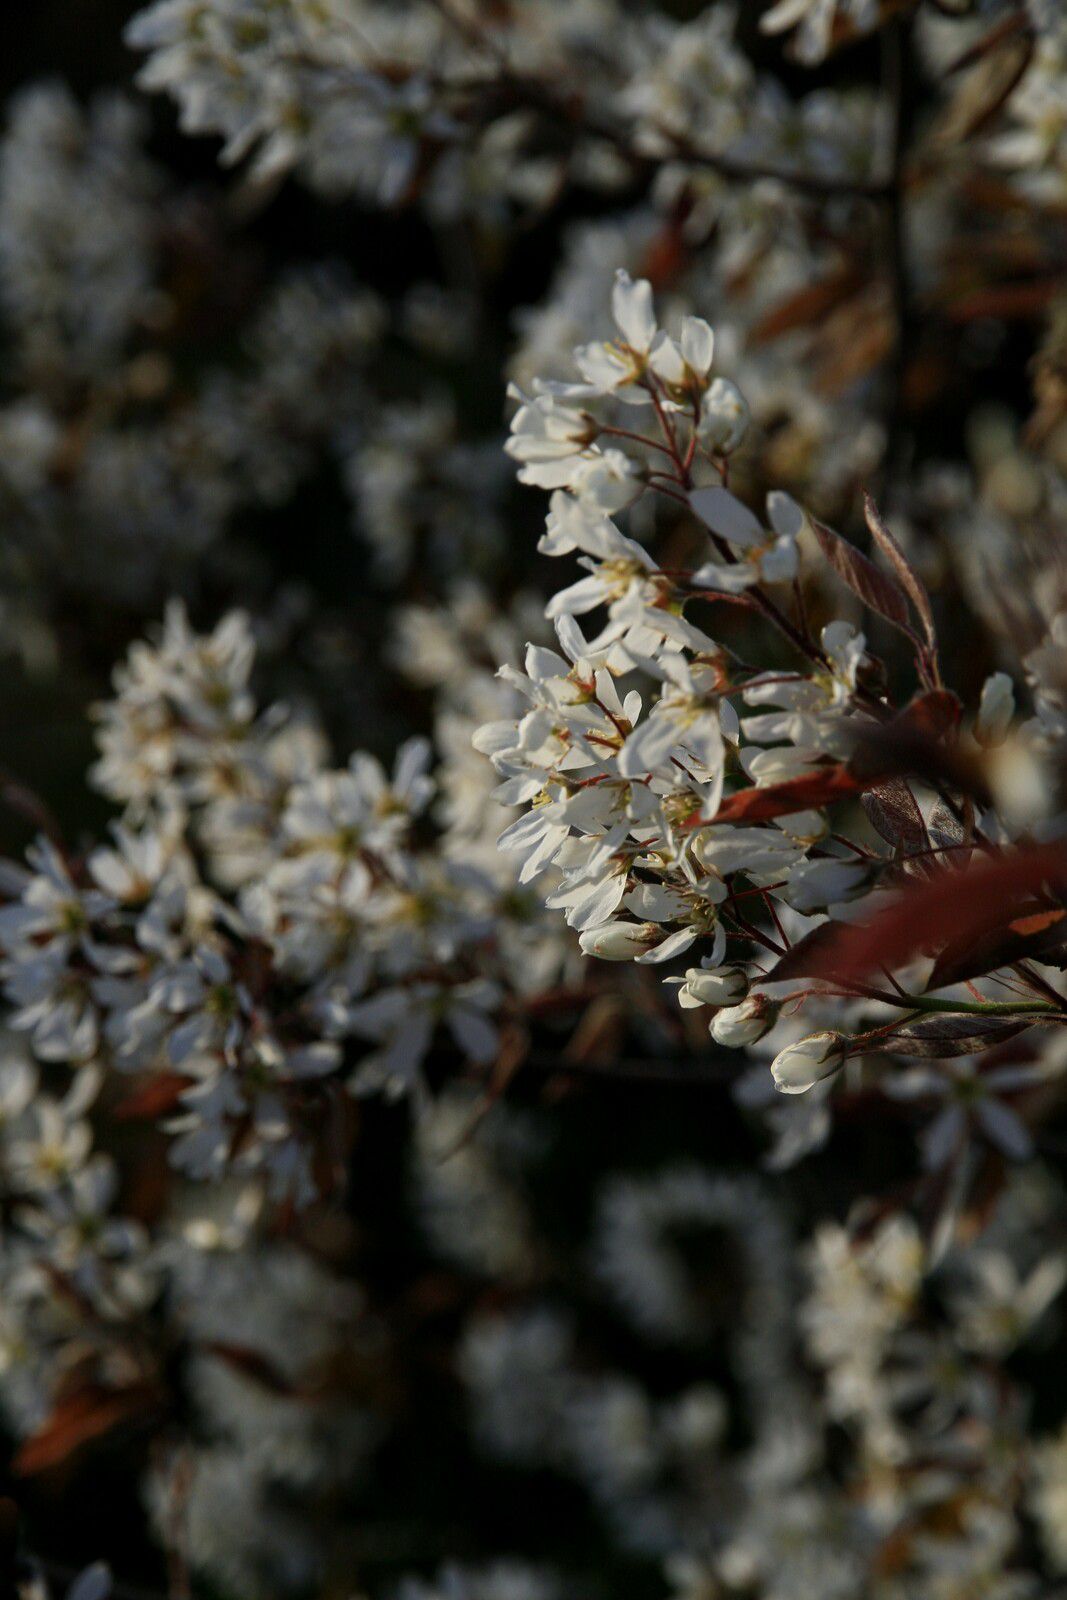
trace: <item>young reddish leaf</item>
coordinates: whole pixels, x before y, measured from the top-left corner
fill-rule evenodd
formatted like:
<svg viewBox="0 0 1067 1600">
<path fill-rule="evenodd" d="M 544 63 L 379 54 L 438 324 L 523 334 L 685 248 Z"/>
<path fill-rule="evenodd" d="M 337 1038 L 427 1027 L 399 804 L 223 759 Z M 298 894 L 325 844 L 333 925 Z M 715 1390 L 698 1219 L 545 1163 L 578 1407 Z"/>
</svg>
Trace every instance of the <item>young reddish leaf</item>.
<svg viewBox="0 0 1067 1600">
<path fill-rule="evenodd" d="M 824 524 L 812 519 L 814 533 L 829 564 L 846 585 L 864 604 L 910 636 L 912 632 L 906 596 L 894 578 L 878 569 L 865 555 Z"/>
<path fill-rule="evenodd" d="M 117 1120 L 155 1120 L 171 1112 L 178 1105 L 181 1094 L 195 1081 L 179 1073 L 165 1072 L 154 1076 L 117 1102 L 112 1110 L 112 1116 Z"/>
<path fill-rule="evenodd" d="M 1025 73 L 1033 57 L 1035 34 L 1024 13 L 1018 10 L 999 21 L 947 69 L 946 79 L 964 73 L 945 112 L 939 116 L 930 137 L 941 148 L 957 149 L 961 142 L 983 129 L 998 113 Z"/>
<path fill-rule="evenodd" d="M 767 974 L 767 981 L 774 982 L 797 977 L 830 976 L 830 971 L 826 963 L 831 960 L 844 925 L 834 921 L 827 921 L 813 928 L 799 940 L 795 941 Z"/>
<path fill-rule="evenodd" d="M 628 1021 L 625 1005 L 616 994 L 601 994 L 589 1005 L 561 1053 L 567 1060 L 579 1063 L 591 1061 L 611 1061 L 623 1053 L 623 1043 Z"/>
<path fill-rule="evenodd" d="M 292 1398 L 299 1394 L 298 1389 L 273 1361 L 252 1347 L 224 1341 L 210 1341 L 201 1346 L 204 1350 L 258 1386 L 281 1398 Z"/>
<path fill-rule="evenodd" d="M 864 379 L 888 358 L 894 347 L 894 323 L 884 299 L 874 287 L 835 312 L 822 331 L 812 375 L 813 387 L 821 394 L 831 397 L 840 396 Z"/>
<path fill-rule="evenodd" d="M 1061 908 L 1045 910 L 1015 919 L 1009 926 L 1009 932 L 1022 937 L 1035 937 L 1055 927 L 1060 927 L 1060 937 L 1063 935 L 1062 923 L 1067 916 L 1067 911 Z"/>
<path fill-rule="evenodd" d="M 888 723 L 859 725 L 855 749 L 849 763 L 851 770 L 868 775 L 867 787 L 890 776 L 919 778 L 938 788 L 948 787 L 987 802 L 988 796 L 982 765 L 953 740 L 963 710 L 957 697 L 946 690 L 934 690 L 917 697 Z"/>
<path fill-rule="evenodd" d="M 1010 40 L 1022 36 L 1032 40 L 1033 25 L 1024 11 L 1019 10 L 1003 18 L 964 51 L 946 70 L 945 76 L 950 77 L 971 67 Z"/>
<path fill-rule="evenodd" d="M 509 1023 L 502 1029 L 498 1052 L 490 1070 L 488 1082 L 459 1136 L 448 1148 L 447 1153 L 442 1153 L 441 1160 L 449 1158 L 468 1146 L 486 1117 L 494 1108 L 526 1061 L 530 1050 L 529 1031 L 515 1023 Z M 598 1002 L 595 998 L 588 1010 L 593 1010 Z"/>
<path fill-rule="evenodd" d="M 1015 918 L 1006 926 L 978 936 L 950 941 L 940 953 L 931 974 L 930 987 L 939 987 L 963 981 L 1012 964 L 1029 957 L 1045 960 L 1063 945 L 1067 936 L 1067 911 L 1058 907 Z"/>
<path fill-rule="evenodd" d="M 906 889 L 866 924 L 831 924 L 819 929 L 825 936 L 799 958 L 795 946 L 786 959 L 794 958 L 784 974 L 776 967 L 772 977 L 805 975 L 843 982 L 860 982 L 874 972 L 899 966 L 924 953 L 938 950 L 951 942 L 974 941 L 1004 928 L 1021 898 L 1031 896 L 1050 885 L 1060 894 L 1067 888 L 1067 846 L 1055 843 L 979 857 L 965 872 L 941 871 L 920 885 Z"/>
<path fill-rule="evenodd" d="M 906 727 L 938 740 L 949 738 L 957 733 L 962 717 L 962 703 L 951 690 L 940 688 L 927 691 L 917 696 L 904 708 L 895 721 L 899 727 Z"/>
<path fill-rule="evenodd" d="M 880 837 L 896 849 L 907 854 L 927 850 L 929 839 L 918 804 L 907 783 L 902 778 L 892 778 L 875 785 L 861 796 L 861 803 L 870 823 Z"/>
<path fill-rule="evenodd" d="M 117 1391 L 91 1384 L 61 1399 L 41 1427 L 24 1441 L 15 1457 L 12 1469 L 18 1476 L 32 1476 L 59 1466 L 78 1450 L 100 1439 L 122 1424 L 156 1407 L 159 1397 L 157 1391 L 147 1384 L 137 1384 Z"/>
<path fill-rule="evenodd" d="M 892 565 L 901 584 L 911 600 L 922 623 L 927 647 L 932 656 L 936 655 L 937 640 L 931 603 L 926 588 L 905 555 L 898 542 L 881 517 L 871 496 L 864 494 L 865 517 L 872 537 Z"/>
<path fill-rule="evenodd" d="M 686 226 L 692 214 L 695 196 L 686 188 L 682 193 L 664 224 L 647 245 L 639 267 L 638 275 L 649 280 L 657 293 L 669 290 L 685 272 L 693 257 L 693 244 L 687 236 Z"/>
<path fill-rule="evenodd" d="M 862 38 L 864 30 L 854 18 L 840 8 L 835 8 L 830 33 L 829 55 L 854 44 Z M 891 21 L 893 17 L 914 7 L 914 0 L 880 0 L 878 7 L 878 21 L 883 25 Z M 795 42 L 790 54 L 795 56 Z"/>
<path fill-rule="evenodd" d="M 954 299 L 945 309 L 952 322 L 963 323 L 994 317 L 1006 320 L 1023 320 L 1040 318 L 1062 293 L 1062 274 L 1057 273 L 1043 278 L 1029 279 L 991 286 Z"/>
<path fill-rule="evenodd" d="M 742 789 L 724 798 L 714 818 L 706 818 L 695 812 L 686 819 L 684 826 L 693 828 L 713 822 L 758 822 L 827 805 L 836 800 L 856 795 L 869 786 L 869 777 L 858 777 L 843 763 L 824 765 L 813 772 L 772 785 Z"/>
<path fill-rule="evenodd" d="M 789 332 L 815 325 L 860 288 L 863 280 L 854 267 L 846 266 L 818 282 L 806 285 L 777 303 L 757 321 L 749 336 L 751 343 L 758 345 L 771 342 Z"/>
</svg>

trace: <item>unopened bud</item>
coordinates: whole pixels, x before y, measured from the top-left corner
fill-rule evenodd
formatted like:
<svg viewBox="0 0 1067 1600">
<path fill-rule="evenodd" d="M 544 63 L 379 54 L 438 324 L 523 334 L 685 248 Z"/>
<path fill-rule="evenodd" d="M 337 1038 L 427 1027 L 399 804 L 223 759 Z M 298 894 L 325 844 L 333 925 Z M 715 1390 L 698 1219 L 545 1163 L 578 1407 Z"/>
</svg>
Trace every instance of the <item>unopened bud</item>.
<svg viewBox="0 0 1067 1600">
<path fill-rule="evenodd" d="M 749 981 L 744 971 L 738 966 L 725 966 L 714 969 L 694 968 L 687 971 L 685 981 L 679 996 L 680 1004 L 685 1008 L 701 1005 L 720 1007 L 736 1005 L 748 995 Z"/>
<path fill-rule="evenodd" d="M 846 1043 L 840 1034 L 822 1030 L 785 1047 L 774 1059 L 771 1068 L 776 1088 L 783 1093 L 796 1094 L 806 1092 L 818 1082 L 834 1075 L 843 1064 L 846 1054 Z"/>
<path fill-rule="evenodd" d="M 717 1043 L 736 1049 L 759 1041 L 775 1025 L 780 1007 L 761 993 L 749 996 L 742 1004 L 723 1008 L 716 1013 L 710 1024 L 710 1033 Z"/>
<path fill-rule="evenodd" d="M 734 384 L 720 377 L 715 379 L 706 392 L 702 401 L 698 432 L 700 442 L 705 448 L 722 455 L 730 454 L 741 442 L 748 427 L 749 409 L 744 397 Z"/>
<path fill-rule="evenodd" d="M 616 921 L 582 932 L 579 939 L 580 947 L 585 954 L 605 960 L 620 961 L 633 960 L 652 947 L 663 938 L 663 930 L 658 924 L 649 922 L 639 923 Z"/>
</svg>

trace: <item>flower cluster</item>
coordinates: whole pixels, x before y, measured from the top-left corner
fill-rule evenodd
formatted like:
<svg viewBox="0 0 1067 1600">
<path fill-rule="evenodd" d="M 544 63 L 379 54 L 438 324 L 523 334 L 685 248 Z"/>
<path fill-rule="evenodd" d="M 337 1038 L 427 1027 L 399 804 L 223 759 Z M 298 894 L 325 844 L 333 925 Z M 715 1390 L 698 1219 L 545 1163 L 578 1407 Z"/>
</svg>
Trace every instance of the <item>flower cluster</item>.
<svg viewBox="0 0 1067 1600">
<path fill-rule="evenodd" d="M 335 1085 L 393 1095 L 424 1092 L 423 1062 L 442 1027 L 461 1058 L 486 1064 L 497 1052 L 497 1017 L 506 993 L 526 987 L 522 906 L 510 912 L 505 888 L 473 867 L 413 846 L 412 831 L 434 792 L 425 740 L 403 746 L 391 777 L 371 755 L 356 754 L 345 769 L 331 770 L 319 730 L 277 706 L 260 715 L 249 688 L 255 646 L 246 618 L 234 613 L 206 637 L 192 634 L 182 609 L 173 608 L 155 645 L 138 644 L 115 676 L 116 696 L 99 709 L 97 786 L 128 809 L 109 841 L 76 862 L 43 837 L 30 851 L 28 868 L 14 871 L 0 921 L 4 986 L 14 1029 L 26 1031 L 37 1059 L 92 1076 L 99 1061 L 122 1073 L 161 1075 L 173 1090 L 172 1159 L 189 1174 L 213 1178 L 231 1170 L 268 1173 L 274 1190 L 305 1202 L 314 1195 L 315 1125 L 328 1111 Z M 371 1046 L 352 1058 L 355 1039 Z M 511 917 L 516 936 L 500 938 Z"/>
<path fill-rule="evenodd" d="M 730 6 L 714 7 L 686 22 L 629 10 L 609 0 L 585 0 L 578 6 L 552 0 L 526 11 L 418 3 L 396 13 L 369 0 L 347 7 L 325 7 L 299 0 L 273 5 L 247 0 L 206 7 L 201 0 L 161 0 L 135 16 L 126 33 L 131 46 L 147 53 L 140 84 L 175 96 L 186 132 L 221 134 L 225 163 L 251 159 L 251 181 L 264 185 L 293 168 L 327 197 L 353 192 L 380 206 L 418 198 L 437 216 L 549 203 L 562 178 L 616 191 L 648 155 L 700 166 L 736 162 L 793 167 L 810 152 L 824 174 L 864 173 L 869 154 L 818 96 L 794 113 L 777 79 L 757 73 L 734 39 L 735 15 Z M 835 6 L 821 4 L 806 32 L 827 35 Z M 552 148 L 540 138 L 547 121 L 563 117 Z M 786 27 L 790 19 L 770 15 L 768 25 Z"/>
<path fill-rule="evenodd" d="M 1048 1247 L 1060 1203 L 1049 1187 L 1017 1179 L 1004 1194 L 980 1244 L 955 1248 L 935 1271 L 915 1224 L 905 1218 L 861 1219 L 854 1233 L 825 1221 L 798 1253 L 780 1206 L 762 1183 L 677 1165 L 650 1174 L 609 1174 L 598 1189 L 591 1239 L 579 1247 L 637 1340 L 674 1357 L 675 1382 L 667 1392 L 610 1363 L 623 1345 L 597 1350 L 595 1315 L 578 1327 L 552 1301 L 556 1276 L 539 1241 L 539 1276 L 521 1281 L 522 1306 L 474 1311 L 460 1355 L 476 1434 L 486 1451 L 512 1473 L 561 1471 L 586 1493 L 622 1548 L 662 1557 L 673 1595 L 792 1595 L 799 1574 L 819 1595 L 848 1597 L 860 1591 L 888 1600 L 919 1593 L 1023 1595 L 1040 1593 L 1036 1554 L 1020 1538 L 1020 1519 L 1036 1511 L 1043 1544 L 1058 1571 L 1057 1494 L 1062 1494 L 1062 1442 L 1052 1437 L 1030 1459 L 1019 1390 L 1006 1365 L 1019 1347 L 1047 1341 L 1065 1271 Z M 471 1272 L 496 1272 L 503 1236 L 528 1259 L 537 1216 L 517 1198 L 516 1178 L 536 1170 L 537 1148 L 517 1129 L 478 1140 L 478 1173 L 465 1152 L 453 1177 L 479 1206 L 481 1235 L 495 1241 L 479 1265 L 470 1252 L 470 1220 L 453 1206 L 433 1234 Z M 420 1159 L 420 1181 L 440 1189 L 431 1154 Z M 456 1112 L 442 1107 L 441 1135 Z M 707 1378 L 728 1371 L 726 1390 Z M 798 1345 L 810 1364 L 801 1378 Z"/>
<path fill-rule="evenodd" d="M 171 595 L 195 596 L 205 584 L 244 598 L 269 587 L 272 575 L 257 547 L 243 549 L 231 530 L 242 516 L 277 514 L 303 486 L 339 470 L 351 519 L 353 550 L 385 590 L 401 582 L 414 563 L 430 562 L 442 576 L 491 567 L 501 544 L 500 500 L 507 469 L 495 444 L 469 432 L 438 377 L 411 366 L 412 353 L 441 345 L 440 330 L 455 338 L 460 303 L 416 285 L 393 307 L 337 260 L 310 261 L 259 280 L 240 252 L 220 274 L 226 222 L 221 208 L 179 188 L 145 155 L 146 127 L 141 110 L 119 94 L 99 98 L 85 111 L 61 85 L 29 87 L 15 100 L 0 148 L 0 310 L 9 357 L 0 398 L 0 496 L 7 532 L 0 561 L 0 599 L 7 622 L 5 647 L 36 672 L 56 669 L 71 650 L 63 625 L 73 606 L 89 654 L 96 638 L 91 600 L 147 621 Z M 272 601 L 281 630 L 309 609 L 308 596 L 292 583 Z M 406 360 L 416 379 L 399 392 L 385 370 Z M 445 360 L 458 355 L 445 339 Z"/>
<path fill-rule="evenodd" d="M 34 1434 L 46 1424 L 64 1386 L 75 1373 L 86 1382 L 125 1388 L 146 1402 L 150 1391 L 151 1360 L 132 1334 L 158 1294 L 158 1270 L 146 1228 L 118 1211 L 119 1169 L 112 1157 L 96 1149 L 88 1114 L 100 1087 L 100 1073 L 87 1067 L 61 1098 L 43 1090 L 37 1072 L 9 1035 L 0 1074 L 0 1199 L 9 1218 L 0 1250 L 3 1311 L 0 1317 L 0 1363 L 5 1411 L 21 1437 Z"/>
<path fill-rule="evenodd" d="M 684 1009 L 704 1010 L 716 1043 L 769 1049 L 776 1089 L 793 1096 L 838 1079 L 847 1060 L 881 1048 L 907 1053 L 916 1019 L 930 1013 L 942 1028 L 941 1049 L 924 1040 L 917 1053 L 968 1058 L 938 1071 L 915 1070 L 886 1082 L 886 1093 L 941 1108 L 923 1133 L 925 1162 L 934 1169 L 956 1160 L 974 1132 L 1015 1158 L 1031 1148 L 1025 1125 L 1003 1100 L 1063 1070 L 1055 1035 L 1026 1065 L 975 1073 L 983 1025 L 997 1043 L 1000 1017 L 1063 1019 L 1059 989 L 1024 968 L 1018 1003 L 930 992 L 953 987 L 948 949 L 918 977 L 918 994 L 869 980 L 925 948 L 915 931 L 903 952 L 873 950 L 865 965 L 832 960 L 833 934 L 845 952 L 850 922 L 869 922 L 908 869 L 937 877 L 942 853 L 963 845 L 968 829 L 945 833 L 961 813 L 930 752 L 901 748 L 899 728 L 946 708 L 953 742 L 961 707 L 941 689 L 930 605 L 921 581 L 869 501 L 868 524 L 896 575 L 883 572 L 784 493 L 771 492 L 763 521 L 727 488 L 732 456 L 742 443 L 747 409 L 735 386 L 714 374 L 715 337 L 705 322 L 684 317 L 676 338 L 656 324 L 650 284 L 619 271 L 612 296 L 616 336 L 574 350 L 581 381 L 539 380 L 515 412 L 509 446 L 523 481 L 552 492 L 541 550 L 552 557 L 577 553 L 588 575 L 557 592 L 547 605 L 563 654 L 531 645 L 522 672 L 503 671 L 525 701 L 519 718 L 489 722 L 475 737 L 502 777 L 497 799 L 528 809 L 501 834 L 500 847 L 518 858 L 520 882 L 552 869 L 559 877 L 545 903 L 563 914 L 587 954 L 609 961 L 659 965 L 693 953 L 700 961 L 668 979 Z M 1037 715 L 1013 734 L 1014 690 L 1008 674 L 992 674 L 984 684 L 969 737 L 987 759 L 988 783 L 1003 796 L 1002 813 L 970 814 L 969 839 L 989 852 L 1039 821 L 1045 840 L 1063 833 L 1047 788 L 1019 805 L 1019 767 L 1058 746 L 1059 696 L 1039 684 L 1062 665 L 1056 620 L 1048 643 L 1028 658 Z M 803 553 L 821 556 L 869 608 L 894 624 L 911 643 L 920 696 L 910 709 L 893 706 L 862 632 L 841 618 L 812 631 L 800 584 Z M 665 569 L 608 515 L 656 500 L 686 509 L 703 536 L 685 535 L 692 565 Z M 758 616 L 802 661 L 800 669 L 753 665 L 694 619 L 697 609 L 739 604 Z M 797 1037 L 797 1011 L 809 995 L 794 979 L 816 975 L 845 1002 L 829 1026 Z M 893 851 L 873 850 L 840 814 L 862 794 L 868 821 Z M 995 945 L 970 976 L 1001 966 Z M 576 619 L 599 613 L 600 629 L 588 638 Z M 967 942 L 947 923 L 943 942 Z"/>
</svg>

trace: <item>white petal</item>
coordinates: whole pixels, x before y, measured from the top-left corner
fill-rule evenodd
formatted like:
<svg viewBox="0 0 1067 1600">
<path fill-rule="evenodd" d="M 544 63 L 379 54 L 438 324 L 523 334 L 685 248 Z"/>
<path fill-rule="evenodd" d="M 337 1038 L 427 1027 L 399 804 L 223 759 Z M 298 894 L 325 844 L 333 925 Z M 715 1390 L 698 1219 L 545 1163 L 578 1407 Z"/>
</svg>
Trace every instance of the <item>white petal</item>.
<svg viewBox="0 0 1067 1600">
<path fill-rule="evenodd" d="M 713 363 L 714 351 L 714 333 L 710 326 L 702 319 L 692 316 L 686 316 L 682 323 L 680 340 L 682 353 L 689 367 L 701 377 L 707 376 Z"/>
<path fill-rule="evenodd" d="M 766 539 L 766 532 L 751 510 L 725 488 L 716 485 L 694 490 L 688 498 L 692 510 L 714 533 L 742 547 L 763 543 Z"/>
<path fill-rule="evenodd" d="M 1012 1160 L 1025 1160 L 1033 1154 L 1033 1145 L 1030 1133 L 1016 1112 L 995 1099 L 987 1099 L 977 1102 L 977 1117 L 983 1131 L 992 1143 Z"/>
<path fill-rule="evenodd" d="M 659 945 L 636 958 L 637 964 L 656 964 L 667 961 L 687 950 L 694 942 L 698 936 L 698 929 L 681 929 L 672 934 Z"/>
<path fill-rule="evenodd" d="M 649 350 L 657 329 L 650 282 L 643 279 L 634 281 L 624 269 L 618 269 L 612 296 L 612 308 L 614 319 L 627 344 L 635 351 L 644 353 Z"/>
</svg>

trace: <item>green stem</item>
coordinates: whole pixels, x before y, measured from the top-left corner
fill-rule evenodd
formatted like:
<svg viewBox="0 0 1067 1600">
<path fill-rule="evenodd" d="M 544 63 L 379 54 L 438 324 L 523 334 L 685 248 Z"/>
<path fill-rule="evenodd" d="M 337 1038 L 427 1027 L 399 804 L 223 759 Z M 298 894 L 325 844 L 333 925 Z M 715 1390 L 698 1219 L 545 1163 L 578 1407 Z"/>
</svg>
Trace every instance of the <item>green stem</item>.
<svg viewBox="0 0 1067 1600">
<path fill-rule="evenodd" d="M 849 1041 L 849 1048 L 853 1053 L 867 1047 L 876 1041 L 894 1033 L 903 1027 L 918 1019 L 923 1013 L 919 1011 L 910 1011 L 904 1015 L 862 1034 L 851 1037 Z"/>
<path fill-rule="evenodd" d="M 931 1013 L 968 1014 L 995 1016 L 1038 1015 L 1063 1016 L 1067 1002 L 1058 1007 L 1044 1001 L 983 1002 L 942 999 L 925 996 L 904 995 L 898 998 L 897 1003 L 916 1010 Z"/>
</svg>

